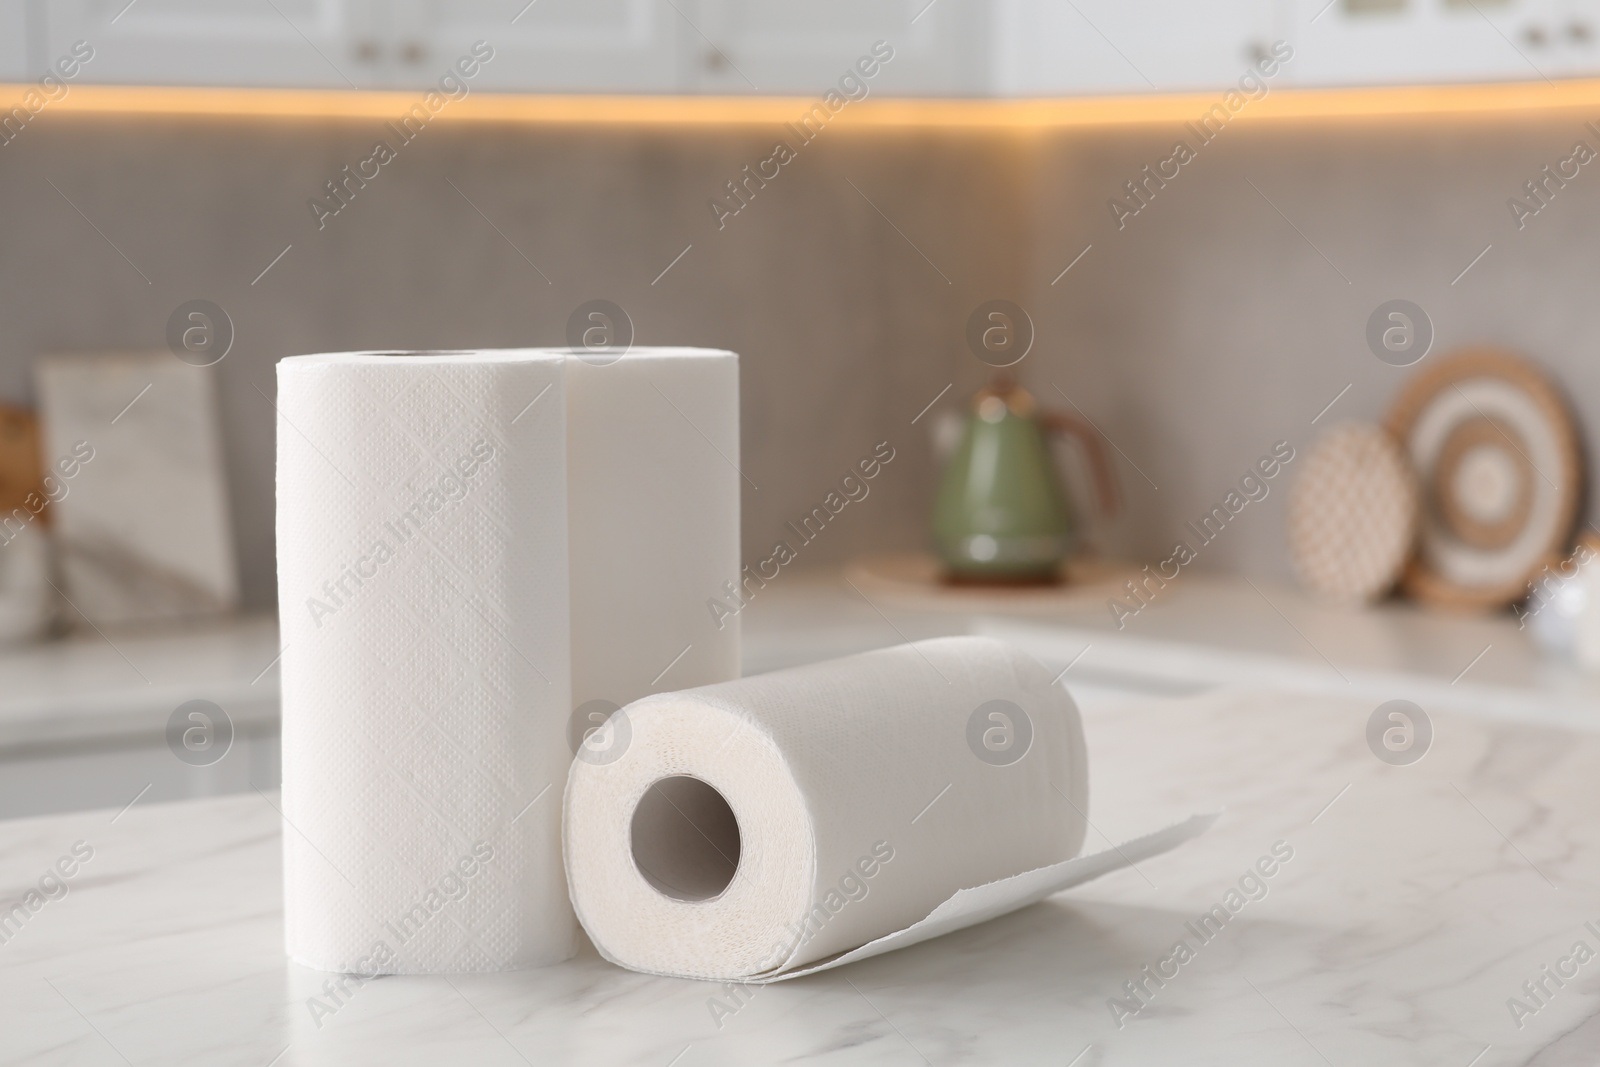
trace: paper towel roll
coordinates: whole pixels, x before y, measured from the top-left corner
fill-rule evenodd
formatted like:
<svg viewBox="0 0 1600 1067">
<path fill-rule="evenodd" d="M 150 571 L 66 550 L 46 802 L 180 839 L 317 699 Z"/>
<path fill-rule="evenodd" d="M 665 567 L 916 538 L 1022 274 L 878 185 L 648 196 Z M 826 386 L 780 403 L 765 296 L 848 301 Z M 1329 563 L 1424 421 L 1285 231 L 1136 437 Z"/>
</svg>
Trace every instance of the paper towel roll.
<svg viewBox="0 0 1600 1067">
<path fill-rule="evenodd" d="M 574 951 L 575 927 L 561 870 L 558 801 L 570 756 L 565 404 L 562 359 L 547 354 L 513 352 L 400 355 L 363 353 L 296 357 L 279 362 L 277 536 L 282 653 L 285 928 L 288 953 L 310 967 L 367 974 L 488 971 L 554 962 Z"/>
<path fill-rule="evenodd" d="M 1073 859 L 1085 839 L 1088 775 L 1080 720 L 1070 696 L 1027 654 L 987 637 L 933 640 L 637 701 L 624 710 L 629 732 L 627 750 L 609 762 L 575 760 L 567 784 L 563 837 L 572 898 L 580 920 L 602 955 L 623 966 L 646 972 L 721 980 L 772 980 L 881 951 L 990 917 L 1173 844 L 1204 827 L 1188 824 L 1116 856 Z"/>
<path fill-rule="evenodd" d="M 577 738 L 604 722 L 606 713 L 654 691 L 682 689 L 737 678 L 740 673 L 739 619 L 710 611 L 709 599 L 726 597 L 726 584 L 739 582 L 740 503 L 738 358 L 733 352 L 712 349 L 635 347 L 626 351 L 596 350 L 568 356 L 566 369 L 572 608 L 573 697 Z"/>
</svg>

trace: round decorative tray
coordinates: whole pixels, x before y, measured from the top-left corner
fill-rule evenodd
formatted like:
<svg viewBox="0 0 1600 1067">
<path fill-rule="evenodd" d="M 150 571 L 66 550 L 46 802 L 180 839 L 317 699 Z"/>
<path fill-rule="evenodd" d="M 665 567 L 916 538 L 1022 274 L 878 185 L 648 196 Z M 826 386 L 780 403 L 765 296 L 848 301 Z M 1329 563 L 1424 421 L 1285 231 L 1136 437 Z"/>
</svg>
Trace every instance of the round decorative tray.
<svg viewBox="0 0 1600 1067">
<path fill-rule="evenodd" d="M 1555 386 L 1530 362 L 1499 350 L 1475 348 L 1444 359 L 1407 382 L 1390 413 L 1387 426 L 1409 456 L 1421 484 L 1422 500 L 1419 550 L 1402 582 L 1406 591 L 1426 601 L 1454 607 L 1500 608 L 1528 593 L 1527 582 L 1570 544 L 1583 480 L 1581 456 L 1571 415 Z"/>
</svg>

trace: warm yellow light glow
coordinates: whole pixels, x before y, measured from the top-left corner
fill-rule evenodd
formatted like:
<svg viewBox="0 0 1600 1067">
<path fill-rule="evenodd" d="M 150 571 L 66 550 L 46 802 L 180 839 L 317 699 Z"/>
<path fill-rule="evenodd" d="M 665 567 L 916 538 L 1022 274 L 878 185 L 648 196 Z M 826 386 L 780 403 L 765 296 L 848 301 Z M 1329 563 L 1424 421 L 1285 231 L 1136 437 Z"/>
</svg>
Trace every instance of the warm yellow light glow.
<svg viewBox="0 0 1600 1067">
<path fill-rule="evenodd" d="M 870 99 L 851 105 L 835 119 L 841 128 L 1058 129 L 1176 123 L 1194 120 L 1222 98 L 1219 92 L 1024 100 Z M 1424 116 L 1486 117 L 1590 108 L 1600 119 L 1600 79 L 1561 82 L 1337 89 L 1281 89 L 1250 103 L 1232 119 L 1236 122 Z M 452 103 L 439 115 L 452 121 L 568 125 L 697 126 L 777 125 L 796 121 L 816 103 L 813 99 L 768 97 L 634 96 L 570 96 L 478 93 Z M 420 99 L 415 92 L 79 85 L 48 108 L 51 114 L 396 120 Z M 28 85 L 0 85 L 0 103 L 20 100 Z"/>
</svg>

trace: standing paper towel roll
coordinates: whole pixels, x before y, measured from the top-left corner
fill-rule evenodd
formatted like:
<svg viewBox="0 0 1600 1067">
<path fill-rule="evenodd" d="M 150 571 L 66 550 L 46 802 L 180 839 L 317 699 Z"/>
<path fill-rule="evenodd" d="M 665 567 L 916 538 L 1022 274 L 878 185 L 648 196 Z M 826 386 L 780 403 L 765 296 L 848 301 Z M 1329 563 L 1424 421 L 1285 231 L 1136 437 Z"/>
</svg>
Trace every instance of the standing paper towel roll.
<svg viewBox="0 0 1600 1067">
<path fill-rule="evenodd" d="M 635 347 L 628 350 L 593 350 L 569 355 L 566 369 L 572 606 L 573 744 L 619 707 L 659 689 L 680 689 L 738 678 L 740 672 L 739 617 L 708 608 L 708 601 L 728 601 L 728 586 L 739 583 L 740 506 L 738 356 L 727 350 Z"/>
<path fill-rule="evenodd" d="M 576 932 L 561 869 L 558 798 L 570 755 L 565 732 L 570 709 L 564 361 L 548 354 L 512 352 L 401 355 L 365 353 L 295 357 L 279 363 L 277 540 L 282 641 L 285 940 L 292 958 L 320 969 L 370 974 L 489 971 L 555 962 L 573 953 Z"/>
<path fill-rule="evenodd" d="M 1072 859 L 1084 842 L 1087 804 L 1086 756 L 1080 720 L 1070 696 L 1028 655 L 992 638 L 964 637 L 935 640 L 641 700 L 625 709 L 631 735 L 625 753 L 610 762 L 575 761 L 568 778 L 564 835 L 570 891 L 581 922 L 602 954 L 617 964 L 646 972 L 721 980 L 760 980 L 794 975 L 820 962 L 856 958 L 1002 913 L 1123 863 L 1123 856 Z M 1132 861 L 1177 843 L 1166 838 L 1136 844 L 1125 856 Z M 987 892 L 958 900 L 960 891 L 982 886 Z M 1168 838 L 1199 831 L 1191 825 Z"/>
</svg>

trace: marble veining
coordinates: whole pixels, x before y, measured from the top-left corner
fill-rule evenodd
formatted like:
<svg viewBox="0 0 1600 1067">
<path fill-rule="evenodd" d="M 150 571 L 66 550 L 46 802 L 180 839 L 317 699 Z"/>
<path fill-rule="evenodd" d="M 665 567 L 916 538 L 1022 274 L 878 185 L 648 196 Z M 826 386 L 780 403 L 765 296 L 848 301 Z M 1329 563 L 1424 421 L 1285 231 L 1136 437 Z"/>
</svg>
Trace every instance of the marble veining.
<svg viewBox="0 0 1600 1067">
<path fill-rule="evenodd" d="M 1366 749 L 1367 699 L 1230 690 L 1177 701 L 1082 692 L 1091 752 L 1093 849 L 1199 809 L 1227 808 L 1211 833 L 1177 850 L 990 923 L 828 973 L 759 989 L 719 1028 L 707 1005 L 719 986 L 626 973 L 586 950 L 564 966 L 509 974 L 380 979 L 349 990 L 330 1015 L 309 1010 L 330 978 L 283 959 L 278 819 L 270 793 L 0 822 L 0 901 L 14 901 L 79 840 L 95 853 L 0 949 L 0 1064 L 505 1064 L 589 1063 L 685 1067 L 763 1064 L 1295 1064 L 1592 1065 L 1600 1047 L 1600 958 L 1590 962 L 1518 1020 L 1506 1003 L 1579 940 L 1600 951 L 1600 918 L 1600 737 L 1435 713 L 1432 751 L 1412 766 L 1388 766 Z M 1294 854 L 1263 881 L 1267 888 L 1204 942 L 1188 930 L 1279 842 Z M 1186 936 L 1194 950 L 1174 975 L 1120 1018 L 1107 1004 Z"/>
</svg>

